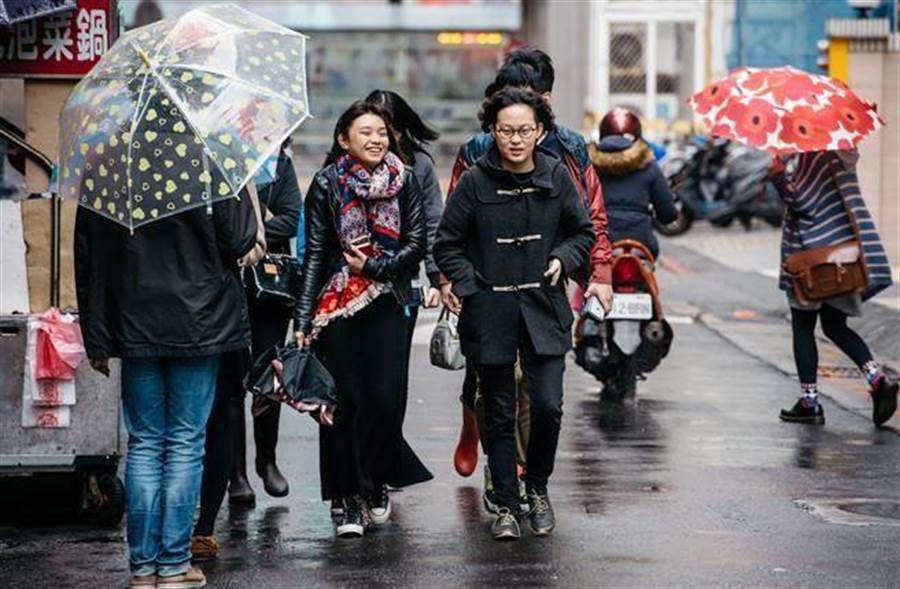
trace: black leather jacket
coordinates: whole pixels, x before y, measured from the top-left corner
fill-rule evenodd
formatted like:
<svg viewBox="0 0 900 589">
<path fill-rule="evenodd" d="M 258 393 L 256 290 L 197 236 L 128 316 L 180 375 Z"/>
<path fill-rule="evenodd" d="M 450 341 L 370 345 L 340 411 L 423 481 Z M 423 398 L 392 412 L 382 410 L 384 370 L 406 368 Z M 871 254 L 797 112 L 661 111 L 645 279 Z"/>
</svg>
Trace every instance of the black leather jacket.
<svg viewBox="0 0 900 589">
<path fill-rule="evenodd" d="M 334 205 L 340 200 L 337 191 L 338 180 L 335 165 L 329 165 L 317 172 L 311 183 L 305 202 L 306 244 L 306 253 L 304 261 L 302 287 L 294 312 L 294 330 L 309 333 L 310 327 L 321 292 L 330 276 L 342 251 L 334 223 L 335 215 Z M 398 195 L 401 218 L 400 249 L 393 258 L 368 258 L 363 271 L 365 275 L 377 281 L 389 283 L 394 293 L 409 293 L 411 279 L 416 276 L 425 254 L 426 240 L 426 229 L 422 190 L 410 168 L 404 170 L 404 186 Z"/>
</svg>

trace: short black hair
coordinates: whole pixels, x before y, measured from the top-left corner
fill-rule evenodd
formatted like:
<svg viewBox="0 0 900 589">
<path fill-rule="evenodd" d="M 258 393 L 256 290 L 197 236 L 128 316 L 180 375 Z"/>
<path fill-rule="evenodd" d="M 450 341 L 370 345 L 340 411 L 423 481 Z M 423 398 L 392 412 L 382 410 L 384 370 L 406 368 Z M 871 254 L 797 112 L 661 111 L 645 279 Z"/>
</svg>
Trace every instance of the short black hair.
<svg viewBox="0 0 900 589">
<path fill-rule="evenodd" d="M 533 87 L 537 92 L 542 93 L 552 92 L 555 79 L 555 71 L 553 65 L 552 60 L 548 54 L 532 46 L 525 46 L 520 47 L 507 55 L 503 65 L 520 64 L 530 66 L 536 73 L 536 81 Z"/>
<path fill-rule="evenodd" d="M 540 93 L 541 81 L 537 71 L 534 67 L 527 63 L 506 63 L 498 69 L 494 81 L 485 88 L 485 98 L 488 98 L 496 92 L 507 87 L 525 87 Z"/>
<path fill-rule="evenodd" d="M 478 116 L 481 123 L 482 130 L 489 133 L 497 121 L 499 112 L 507 107 L 520 104 L 530 107 L 533 111 L 536 122 L 541 123 L 546 131 L 553 128 L 554 116 L 551 108 L 541 96 L 532 90 L 520 87 L 507 87 L 496 92 L 484 100 Z"/>
</svg>

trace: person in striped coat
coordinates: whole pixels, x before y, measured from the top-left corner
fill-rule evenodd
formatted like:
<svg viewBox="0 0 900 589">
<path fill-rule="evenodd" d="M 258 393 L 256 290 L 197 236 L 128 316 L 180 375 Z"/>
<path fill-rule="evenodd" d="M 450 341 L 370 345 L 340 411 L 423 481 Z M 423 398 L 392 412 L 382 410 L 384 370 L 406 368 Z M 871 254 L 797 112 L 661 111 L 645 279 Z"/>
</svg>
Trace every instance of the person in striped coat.
<svg viewBox="0 0 900 589">
<path fill-rule="evenodd" d="M 855 167 L 858 156 L 857 151 L 822 151 L 798 154 L 789 164 L 794 170 L 788 175 L 781 160 L 776 157 L 772 165 L 773 180 L 786 206 L 781 245 L 782 268 L 779 287 L 786 292 L 791 310 L 794 354 L 801 387 L 801 397 L 791 409 L 782 410 L 780 418 L 785 421 L 824 425 L 824 412 L 818 398 L 817 382 L 818 356 L 814 331 L 817 321 L 821 320 L 823 331 L 842 351 L 856 363 L 868 381 L 873 402 L 873 422 L 880 426 L 894 414 L 897 404 L 898 384 L 882 371 L 864 340 L 846 324 L 848 316 L 860 316 L 862 303 L 890 285 L 892 281 L 889 262 L 872 219 L 860 192 Z M 859 228 L 861 247 L 867 273 L 867 288 L 863 293 L 836 297 L 817 303 L 798 300 L 793 291 L 792 278 L 784 271 L 784 262 L 788 255 L 799 251 L 838 244 L 856 239 L 850 214 Z"/>
</svg>

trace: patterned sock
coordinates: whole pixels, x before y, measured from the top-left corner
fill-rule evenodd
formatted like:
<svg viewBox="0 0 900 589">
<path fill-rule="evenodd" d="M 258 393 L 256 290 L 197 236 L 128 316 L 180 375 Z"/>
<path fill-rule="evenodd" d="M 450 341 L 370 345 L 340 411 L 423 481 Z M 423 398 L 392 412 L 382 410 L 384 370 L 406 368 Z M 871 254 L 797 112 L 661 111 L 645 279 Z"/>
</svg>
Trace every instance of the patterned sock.
<svg viewBox="0 0 900 589">
<path fill-rule="evenodd" d="M 801 402 L 804 407 L 813 408 L 819 404 L 817 383 L 801 383 L 801 392 L 802 390 Z"/>
<path fill-rule="evenodd" d="M 873 390 L 880 384 L 880 380 L 884 377 L 884 375 L 879 366 L 873 359 L 863 365 L 861 369 L 865 376 L 868 383 Z"/>
</svg>

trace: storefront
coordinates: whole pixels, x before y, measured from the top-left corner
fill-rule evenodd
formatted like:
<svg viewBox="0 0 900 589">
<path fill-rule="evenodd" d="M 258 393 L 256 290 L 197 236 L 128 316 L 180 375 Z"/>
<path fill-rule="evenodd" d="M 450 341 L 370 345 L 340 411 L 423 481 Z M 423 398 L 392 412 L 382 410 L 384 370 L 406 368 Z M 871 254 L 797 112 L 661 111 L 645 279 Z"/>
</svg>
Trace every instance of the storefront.
<svg viewBox="0 0 900 589">
<path fill-rule="evenodd" d="M 591 104 L 600 105 L 605 109 L 621 106 L 630 109 L 649 121 L 664 123 L 692 118 L 685 100 L 705 83 L 712 65 L 705 60 L 712 40 L 706 24 L 712 13 L 708 2 L 695 0 L 673 1 L 644 1 L 608 0 L 593 4 L 590 94 Z"/>
</svg>

